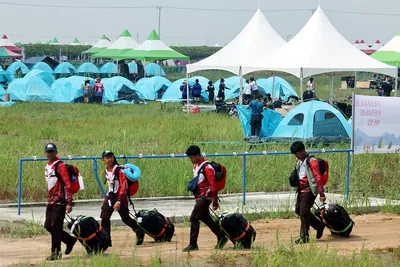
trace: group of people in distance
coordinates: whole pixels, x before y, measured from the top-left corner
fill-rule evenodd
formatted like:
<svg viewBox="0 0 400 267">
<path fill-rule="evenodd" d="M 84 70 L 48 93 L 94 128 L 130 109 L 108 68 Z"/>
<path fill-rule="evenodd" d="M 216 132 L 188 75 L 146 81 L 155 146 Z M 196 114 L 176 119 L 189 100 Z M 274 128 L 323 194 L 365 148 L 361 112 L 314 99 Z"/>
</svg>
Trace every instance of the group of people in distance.
<svg viewBox="0 0 400 267">
<path fill-rule="evenodd" d="M 85 103 L 97 103 L 101 104 L 104 93 L 104 86 L 101 82 L 101 78 L 96 78 L 95 80 L 95 84 L 92 86 L 88 77 L 82 85 L 82 95 Z"/>
<path fill-rule="evenodd" d="M 65 213 L 70 213 L 73 208 L 73 197 L 71 189 L 71 183 L 66 165 L 59 158 L 56 144 L 48 143 L 45 147 L 44 152 L 48 161 L 45 167 L 45 176 L 48 186 L 48 204 L 46 210 L 46 218 L 44 226 L 51 234 L 51 253 L 46 259 L 50 261 L 58 260 L 62 258 L 61 247 L 62 242 L 66 244 L 65 255 L 71 254 L 77 239 L 62 229 Z M 190 219 L 190 241 L 188 246 L 184 248 L 183 253 L 200 249 L 197 244 L 201 222 L 207 225 L 217 238 L 215 249 L 222 249 L 228 241 L 228 239 L 215 220 L 211 217 L 209 208 L 215 211 L 219 208 L 218 192 L 216 184 L 215 171 L 203 156 L 199 147 L 192 144 L 186 151 L 187 156 L 193 164 L 193 176 L 198 177 L 196 189 L 194 193 L 195 203 Z M 321 203 L 326 202 L 317 158 L 309 157 L 302 142 L 296 142 L 291 145 L 290 152 L 296 156 L 299 185 L 297 192 L 296 212 L 301 218 L 300 237 L 296 240 L 297 244 L 309 242 L 309 227 L 313 227 L 317 232 L 316 238 L 321 239 L 325 227 L 323 223 L 313 216 L 310 210 L 319 193 Z M 107 194 L 101 207 L 101 225 L 111 239 L 111 231 L 110 218 L 115 210 L 119 213 L 123 222 L 136 233 L 136 245 L 142 245 L 145 233 L 138 225 L 137 221 L 130 217 L 127 192 L 127 180 L 112 151 L 104 151 L 101 158 L 105 164 L 105 176 L 108 186 Z"/>
<path fill-rule="evenodd" d="M 199 104 L 201 101 L 201 97 L 202 87 L 197 78 L 194 85 L 190 86 L 186 80 L 183 83 L 180 87 L 180 90 L 182 94 L 182 100 L 187 100 L 188 98 L 188 91 L 189 93 L 189 98 L 192 97 L 195 104 Z M 206 91 L 207 91 L 209 100 L 210 103 L 214 103 L 214 99 L 217 102 L 224 102 L 225 100 L 225 90 L 230 90 L 230 88 L 226 88 L 225 81 L 226 80 L 222 79 L 220 81 L 218 93 L 216 99 L 215 96 L 215 88 L 211 80 L 210 82 L 209 80 L 208 85 Z"/>
<path fill-rule="evenodd" d="M 377 74 L 374 74 L 372 78 L 370 80 L 370 88 L 376 88 L 376 91 L 379 97 L 380 96 L 390 97 L 391 93 L 393 90 L 393 81 L 390 76 L 386 76 L 384 80 L 380 77 L 382 76 L 377 76 Z"/>
</svg>

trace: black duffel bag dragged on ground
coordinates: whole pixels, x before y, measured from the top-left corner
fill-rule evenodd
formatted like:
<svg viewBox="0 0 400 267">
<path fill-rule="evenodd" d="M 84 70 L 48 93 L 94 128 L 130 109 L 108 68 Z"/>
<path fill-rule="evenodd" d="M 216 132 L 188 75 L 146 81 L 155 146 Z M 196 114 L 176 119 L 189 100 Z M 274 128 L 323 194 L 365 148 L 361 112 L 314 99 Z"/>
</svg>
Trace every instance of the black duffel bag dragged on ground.
<svg viewBox="0 0 400 267">
<path fill-rule="evenodd" d="M 156 241 L 166 242 L 170 242 L 174 234 L 175 229 L 174 225 L 169 218 L 165 216 L 160 213 L 155 208 L 151 210 L 142 210 L 138 211 L 135 215 L 137 222 L 139 226 L 145 233 L 151 237 Z"/>
<path fill-rule="evenodd" d="M 250 224 L 241 214 L 235 213 L 226 213 L 218 216 L 219 224 L 222 230 L 227 236 L 235 246 L 235 248 L 246 249 L 250 249 L 252 244 L 256 237 L 256 232 Z"/>
<path fill-rule="evenodd" d="M 326 226 L 330 231 L 334 235 L 340 235 L 348 238 L 349 237 L 354 225 L 354 221 L 350 217 L 345 209 L 341 206 L 337 204 L 323 204 L 316 209 L 315 214 Z"/>
<path fill-rule="evenodd" d="M 72 218 L 68 216 L 69 220 L 67 226 L 73 234 L 80 242 L 85 248 L 88 254 L 95 254 L 104 252 L 111 244 L 110 240 L 106 232 L 93 217 L 86 217 L 81 215 L 76 217 Z"/>
</svg>

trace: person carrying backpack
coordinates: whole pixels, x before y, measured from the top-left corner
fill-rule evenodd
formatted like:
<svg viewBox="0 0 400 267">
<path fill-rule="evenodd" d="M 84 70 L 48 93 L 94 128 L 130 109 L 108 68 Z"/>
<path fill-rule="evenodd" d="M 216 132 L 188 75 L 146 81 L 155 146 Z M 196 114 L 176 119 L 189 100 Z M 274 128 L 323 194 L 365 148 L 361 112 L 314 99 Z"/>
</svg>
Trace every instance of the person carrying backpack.
<svg viewBox="0 0 400 267">
<path fill-rule="evenodd" d="M 309 228 L 312 227 L 317 231 L 316 238 L 319 239 L 323 236 L 323 232 L 325 227 L 324 223 L 319 220 L 312 214 L 310 210 L 313 205 L 317 195 L 319 194 L 321 203 L 325 203 L 326 198 L 324 193 L 323 180 L 320 172 L 319 161 L 317 158 L 311 156 L 306 152 L 304 144 L 300 141 L 296 141 L 290 146 L 291 153 L 295 155 L 297 160 L 296 170 L 298 182 L 297 189 L 297 197 L 295 211 L 301 218 L 300 237 L 294 242 L 297 244 L 309 243 Z"/>
<path fill-rule="evenodd" d="M 111 244 L 111 224 L 110 219 L 114 211 L 118 212 L 123 222 L 131 228 L 136 234 L 136 245 L 141 245 L 144 240 L 145 232 L 139 228 L 137 223 L 129 214 L 127 190 L 127 181 L 123 169 L 119 165 L 112 151 L 104 151 L 102 154 L 102 158 L 106 165 L 106 169 L 105 174 L 108 185 L 108 192 L 102 206 L 100 215 L 102 228 L 106 231 L 110 239 Z"/>
<path fill-rule="evenodd" d="M 46 210 L 46 219 L 44 225 L 45 229 L 51 234 L 51 254 L 45 259 L 49 261 L 60 260 L 62 256 L 61 251 L 61 242 L 66 244 L 65 254 L 67 255 L 71 253 L 77 239 L 63 230 L 64 218 L 66 213 L 70 213 L 72 210 L 73 203 L 71 187 L 71 183 L 66 165 L 57 157 L 57 146 L 53 143 L 48 143 L 45 147 L 45 155 L 48 160 L 48 162 L 45 168 L 45 177 L 48 184 L 48 204 Z"/>
<path fill-rule="evenodd" d="M 214 249 L 222 249 L 228 240 L 227 238 L 221 230 L 217 222 L 212 219 L 210 215 L 209 208 L 211 204 L 214 211 L 218 209 L 219 206 L 218 201 L 218 193 L 216 181 L 216 173 L 212 167 L 201 154 L 200 148 L 197 146 L 191 146 L 187 149 L 186 154 L 194 165 L 193 172 L 194 178 L 191 183 L 194 181 L 194 185 L 195 189 L 193 191 L 196 202 L 190 218 L 191 227 L 190 232 L 190 244 L 182 252 L 187 252 L 194 251 L 199 249 L 197 243 L 200 227 L 200 221 L 206 224 L 217 237 L 217 243 Z"/>
</svg>

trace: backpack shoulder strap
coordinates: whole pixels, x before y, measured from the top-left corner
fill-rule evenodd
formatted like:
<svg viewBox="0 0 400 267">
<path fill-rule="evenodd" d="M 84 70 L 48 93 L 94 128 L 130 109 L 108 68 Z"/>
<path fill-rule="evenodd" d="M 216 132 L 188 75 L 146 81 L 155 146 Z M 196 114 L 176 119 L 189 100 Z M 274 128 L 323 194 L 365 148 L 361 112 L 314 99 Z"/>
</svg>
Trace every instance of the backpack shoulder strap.
<svg viewBox="0 0 400 267">
<path fill-rule="evenodd" d="M 203 162 L 199 170 L 197 175 L 201 174 L 199 173 L 204 173 L 204 176 L 205 174 L 204 170 L 207 165 L 211 165 L 211 163 L 207 161 L 206 161 L 204 162 Z"/>
<path fill-rule="evenodd" d="M 60 160 L 59 161 L 55 163 L 54 167 L 54 171 L 55 175 L 61 184 L 64 185 L 64 181 L 62 179 L 59 174 L 58 167 L 61 163 L 62 163 L 64 162 Z"/>
<path fill-rule="evenodd" d="M 310 164 L 310 160 L 313 158 L 317 158 L 313 155 L 309 154 L 307 158 L 306 157 L 306 162 L 307 166 L 311 168 Z"/>
</svg>

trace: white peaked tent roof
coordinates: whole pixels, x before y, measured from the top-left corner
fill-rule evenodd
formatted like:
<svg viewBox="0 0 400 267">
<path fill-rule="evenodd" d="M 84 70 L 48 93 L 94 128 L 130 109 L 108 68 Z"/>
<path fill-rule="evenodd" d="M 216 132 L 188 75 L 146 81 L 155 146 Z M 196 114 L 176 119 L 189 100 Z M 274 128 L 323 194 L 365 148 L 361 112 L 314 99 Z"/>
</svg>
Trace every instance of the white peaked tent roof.
<svg viewBox="0 0 400 267">
<path fill-rule="evenodd" d="M 96 43 L 92 46 L 94 47 L 99 48 L 107 48 L 112 44 L 104 34 L 101 39 Z"/>
<path fill-rule="evenodd" d="M 368 50 L 369 48 L 369 46 L 363 41 L 365 40 L 361 40 L 356 46 L 358 49 L 363 50 Z"/>
<path fill-rule="evenodd" d="M 119 50 L 130 49 L 134 49 L 140 45 L 137 42 L 126 29 L 121 36 L 109 46 L 108 45 L 107 49 L 115 49 Z"/>
<path fill-rule="evenodd" d="M 243 70 L 243 74 L 263 70 L 283 71 L 303 78 L 318 74 L 325 73 L 343 71 L 363 71 L 386 74 L 394 77 L 398 74 L 396 68 L 380 62 L 372 58 L 359 50 L 342 36 L 331 23 L 321 8 L 319 7 L 315 13 L 299 33 L 294 38 L 275 53 L 269 56 L 262 57 L 248 65 Z"/>
<path fill-rule="evenodd" d="M 255 14 L 241 32 L 228 44 L 216 53 L 205 59 L 196 63 L 187 65 L 187 71 L 190 73 L 201 70 L 212 69 L 219 69 L 229 71 L 239 76 L 239 68 L 242 66 L 248 66 L 258 58 L 263 55 L 267 55 L 276 51 L 286 43 L 271 26 L 259 8 Z"/>
<path fill-rule="evenodd" d="M 374 51 L 381 49 L 383 46 L 383 44 L 378 40 L 372 45 L 371 50 L 376 50 Z"/>
<path fill-rule="evenodd" d="M 381 51 L 395 52 L 400 53 L 400 33 L 394 37 L 386 44 L 377 51 L 383 52 Z"/>
</svg>

